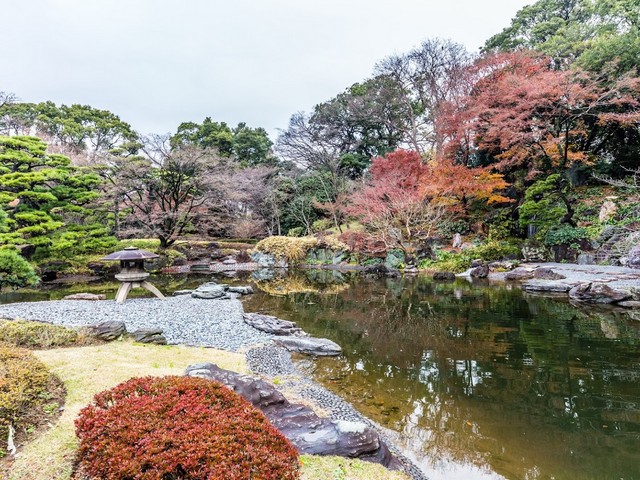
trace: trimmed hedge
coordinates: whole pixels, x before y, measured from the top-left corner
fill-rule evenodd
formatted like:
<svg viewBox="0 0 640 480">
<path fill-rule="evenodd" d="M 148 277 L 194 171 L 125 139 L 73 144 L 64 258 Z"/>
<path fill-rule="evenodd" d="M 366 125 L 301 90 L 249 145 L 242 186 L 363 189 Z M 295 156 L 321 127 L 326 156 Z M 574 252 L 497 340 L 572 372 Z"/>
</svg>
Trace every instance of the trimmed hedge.
<svg viewBox="0 0 640 480">
<path fill-rule="evenodd" d="M 78 332 L 64 327 L 42 322 L 21 320 L 9 321 L 0 320 L 0 342 L 4 342 L 19 346 L 34 348 L 45 348 L 65 346 L 75 344 L 78 340 Z"/>
<path fill-rule="evenodd" d="M 16 434 L 22 436 L 26 428 L 32 426 L 43 423 L 44 419 L 56 413 L 59 405 L 52 401 L 52 391 L 60 388 L 60 382 L 30 351 L 5 344 L 0 343 L 0 458 L 6 454 L 9 426 L 13 425 Z"/>
<path fill-rule="evenodd" d="M 240 396 L 222 385 L 205 379 L 186 377 L 146 377 L 132 379 L 110 390 L 97 394 L 92 404 L 84 408 L 76 421 L 76 433 L 80 440 L 78 455 L 79 473 L 94 478 L 109 480 L 175 480 L 179 479 L 200 480 L 224 479 L 229 480 L 294 480 L 299 478 L 299 464 L 298 453 L 285 437 L 271 425 L 263 414 Z"/>
</svg>

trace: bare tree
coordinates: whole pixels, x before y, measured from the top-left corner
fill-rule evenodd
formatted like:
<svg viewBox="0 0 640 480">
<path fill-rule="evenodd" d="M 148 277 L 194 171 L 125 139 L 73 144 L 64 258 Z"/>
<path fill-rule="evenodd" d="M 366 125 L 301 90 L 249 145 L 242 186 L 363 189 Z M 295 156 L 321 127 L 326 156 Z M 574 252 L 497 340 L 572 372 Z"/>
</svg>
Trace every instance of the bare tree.
<svg viewBox="0 0 640 480">
<path fill-rule="evenodd" d="M 276 143 L 276 150 L 282 157 L 307 170 L 328 173 L 327 178 L 319 174 L 318 178 L 322 185 L 326 197 L 332 202 L 336 202 L 340 194 L 346 190 L 346 180 L 340 171 L 341 145 L 319 125 L 312 123 L 301 111 L 291 117 L 287 130 L 282 131 Z M 306 225 L 310 222 L 306 213 L 299 220 Z M 340 229 L 339 217 L 334 216 L 333 220 L 336 228 Z M 302 204 L 300 212 L 307 212 L 310 208 Z M 311 230 L 310 224 L 306 229 Z"/>
<path fill-rule="evenodd" d="M 388 57 L 376 66 L 376 73 L 389 78 L 396 83 L 400 95 L 397 101 L 404 105 L 405 116 L 410 120 L 405 142 L 415 151 L 426 153 L 435 148 L 436 154 L 441 152 L 444 140 L 436 128 L 436 121 L 443 103 L 467 88 L 465 70 L 473 59 L 463 46 L 452 41 L 435 38 L 424 41 L 421 46 L 405 54 Z"/>
<path fill-rule="evenodd" d="M 180 235 L 193 231 L 201 232 L 219 225 L 228 183 L 219 181 L 224 168 L 220 157 L 211 150 L 189 147 L 173 150 L 159 165 L 154 165 L 151 160 L 138 158 L 120 162 L 115 166 L 113 181 L 114 194 L 123 199 L 123 207 L 129 210 L 131 215 L 128 223 L 133 230 L 138 229 L 159 239 L 162 249 L 172 245 Z"/>
<path fill-rule="evenodd" d="M 6 105 L 12 104 L 16 102 L 18 99 L 16 95 L 12 93 L 8 92 L 0 91 L 0 108 L 4 107 Z"/>
<path fill-rule="evenodd" d="M 609 176 L 594 175 L 594 179 L 595 178 L 603 182 L 619 188 L 629 189 L 630 190 L 640 192 L 640 167 L 636 169 L 625 169 L 629 174 L 626 179 L 615 179 Z"/>
</svg>

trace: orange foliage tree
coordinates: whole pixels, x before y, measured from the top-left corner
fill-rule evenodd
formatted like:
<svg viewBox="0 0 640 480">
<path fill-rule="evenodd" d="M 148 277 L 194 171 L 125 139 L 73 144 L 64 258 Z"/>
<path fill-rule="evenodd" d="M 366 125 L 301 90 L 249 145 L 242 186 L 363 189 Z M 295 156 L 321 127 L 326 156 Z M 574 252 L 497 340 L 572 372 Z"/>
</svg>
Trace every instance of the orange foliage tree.
<svg viewBox="0 0 640 480">
<path fill-rule="evenodd" d="M 348 213 L 360 219 L 369 232 L 386 244 L 388 248 L 402 248 L 409 253 L 415 250 L 416 242 L 433 236 L 444 221 L 452 216 L 454 210 L 472 199 L 493 203 L 510 200 L 496 193 L 507 186 L 501 175 L 493 174 L 482 168 L 468 168 L 461 165 L 454 165 L 444 160 L 437 162 L 425 163 L 416 151 L 397 150 L 382 157 L 372 159 L 369 180 L 352 194 L 347 209 Z"/>
<path fill-rule="evenodd" d="M 583 71 L 577 70 L 564 71 L 555 69 L 550 59 L 530 52 L 519 51 L 493 55 L 479 59 L 468 73 L 472 79 L 468 93 L 447 103 L 440 119 L 440 127 L 448 139 L 446 156 L 454 162 L 470 165 L 490 161 L 498 171 L 508 172 L 516 168 L 526 167 L 531 178 L 541 171 L 548 172 L 558 169 L 564 169 L 577 162 L 588 163 L 604 149 L 609 131 L 613 128 L 627 128 L 640 121 L 640 78 L 627 76 L 612 85 Z"/>
</svg>

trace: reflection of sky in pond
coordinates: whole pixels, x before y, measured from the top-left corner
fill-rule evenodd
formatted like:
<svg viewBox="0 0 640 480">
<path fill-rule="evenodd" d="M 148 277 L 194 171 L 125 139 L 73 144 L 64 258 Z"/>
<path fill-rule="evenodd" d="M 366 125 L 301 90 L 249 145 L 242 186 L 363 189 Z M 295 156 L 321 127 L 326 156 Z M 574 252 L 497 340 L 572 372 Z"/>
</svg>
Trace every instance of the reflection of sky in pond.
<svg viewBox="0 0 640 480">
<path fill-rule="evenodd" d="M 344 275 L 351 288 L 329 293 L 319 274 L 296 273 L 293 285 L 305 284 L 306 292 L 274 296 L 258 294 L 245 300 L 246 310 L 260 310 L 294 321 L 313 335 L 330 338 L 344 346 L 344 357 L 316 359 L 314 377 L 351 402 L 361 411 L 395 433 L 398 442 L 432 479 L 518 479 L 569 478 L 574 479 L 637 478 L 640 443 L 640 354 L 640 324 L 623 312 L 581 311 L 561 301 L 523 295 L 520 289 L 473 285 L 466 282 L 436 283 L 424 278 L 368 280 L 356 275 Z"/>
</svg>

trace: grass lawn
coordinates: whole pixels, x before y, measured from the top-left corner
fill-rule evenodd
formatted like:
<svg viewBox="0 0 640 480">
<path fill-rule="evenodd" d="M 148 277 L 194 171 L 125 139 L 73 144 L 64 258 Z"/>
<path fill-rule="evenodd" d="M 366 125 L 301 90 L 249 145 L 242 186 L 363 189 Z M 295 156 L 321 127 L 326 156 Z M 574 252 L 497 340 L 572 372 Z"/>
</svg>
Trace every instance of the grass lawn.
<svg viewBox="0 0 640 480">
<path fill-rule="evenodd" d="M 223 368 L 242 373 L 248 373 L 244 355 L 211 349 L 176 346 L 145 345 L 124 341 L 100 345 L 35 351 L 36 356 L 47 365 L 49 369 L 59 376 L 67 390 L 66 404 L 63 413 L 56 424 L 24 447 L 11 468 L 9 480 L 69 480 L 71 476 L 77 443 L 74 431 L 74 421 L 80 410 L 90 402 L 95 394 L 112 387 L 132 377 L 147 376 L 182 375 L 187 365 L 195 363 L 212 362 Z M 389 471 L 379 465 L 337 457 L 302 456 L 302 480 L 404 480 L 409 478 L 405 475 Z"/>
</svg>

